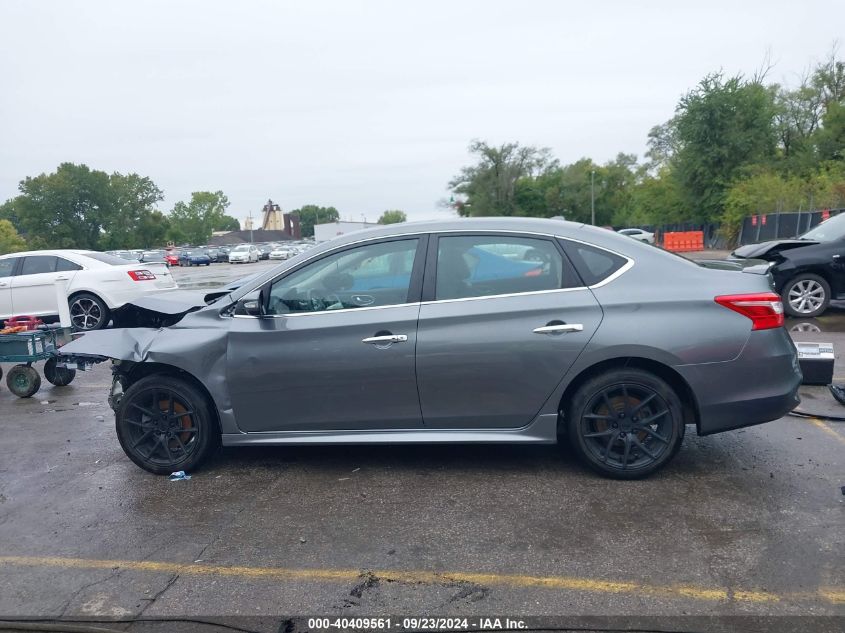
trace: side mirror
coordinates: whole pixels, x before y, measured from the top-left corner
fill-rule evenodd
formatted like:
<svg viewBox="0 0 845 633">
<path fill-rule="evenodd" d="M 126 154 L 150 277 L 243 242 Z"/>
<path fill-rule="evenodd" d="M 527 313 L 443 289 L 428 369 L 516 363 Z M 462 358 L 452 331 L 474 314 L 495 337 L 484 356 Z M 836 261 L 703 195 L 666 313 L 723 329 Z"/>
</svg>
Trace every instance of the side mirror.
<svg viewBox="0 0 845 633">
<path fill-rule="evenodd" d="M 264 312 L 263 307 L 263 297 L 261 292 L 252 292 L 240 299 L 237 304 L 235 310 L 235 314 L 238 315 L 257 317 L 262 316 Z"/>
</svg>

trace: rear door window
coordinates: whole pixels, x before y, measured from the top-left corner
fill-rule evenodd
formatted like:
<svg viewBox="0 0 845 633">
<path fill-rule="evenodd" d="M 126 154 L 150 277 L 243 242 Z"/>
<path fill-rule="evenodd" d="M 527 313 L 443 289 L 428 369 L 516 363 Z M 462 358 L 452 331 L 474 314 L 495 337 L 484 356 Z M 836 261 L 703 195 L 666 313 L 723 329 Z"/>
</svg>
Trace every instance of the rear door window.
<svg viewBox="0 0 845 633">
<path fill-rule="evenodd" d="M 443 236 L 438 239 L 438 249 L 435 300 L 443 300 L 531 292 L 580 286 L 579 280 L 553 241 L 548 239 L 503 236 L 476 235 L 472 236 Z"/>
<path fill-rule="evenodd" d="M 54 256 L 26 256 L 24 260 L 20 275 L 27 275 L 56 272 L 56 262 L 57 258 Z"/>
</svg>

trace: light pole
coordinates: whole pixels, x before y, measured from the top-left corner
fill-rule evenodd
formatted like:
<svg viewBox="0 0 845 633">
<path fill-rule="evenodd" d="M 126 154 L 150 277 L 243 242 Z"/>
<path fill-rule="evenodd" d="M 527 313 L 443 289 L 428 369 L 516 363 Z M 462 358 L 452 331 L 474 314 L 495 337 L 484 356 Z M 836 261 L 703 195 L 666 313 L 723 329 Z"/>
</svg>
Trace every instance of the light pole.
<svg viewBox="0 0 845 633">
<path fill-rule="evenodd" d="M 591 224 L 595 226 L 595 199 L 594 190 L 595 170 L 591 170 Z"/>
</svg>

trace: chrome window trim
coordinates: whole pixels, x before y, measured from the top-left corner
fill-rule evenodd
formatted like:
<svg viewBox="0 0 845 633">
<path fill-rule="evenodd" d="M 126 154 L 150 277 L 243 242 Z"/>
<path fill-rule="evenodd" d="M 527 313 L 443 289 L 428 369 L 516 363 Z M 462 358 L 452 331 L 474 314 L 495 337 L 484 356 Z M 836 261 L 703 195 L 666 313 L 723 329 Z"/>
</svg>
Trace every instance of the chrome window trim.
<svg viewBox="0 0 845 633">
<path fill-rule="evenodd" d="M 522 292 L 514 293 L 507 293 L 492 295 L 487 295 L 449 299 L 445 299 L 426 301 L 422 302 L 421 305 L 429 305 L 445 303 L 449 303 L 487 299 L 509 298 L 514 297 L 539 295 L 588 290 L 587 286 L 580 286 L 578 287 L 564 288 Z"/>
<path fill-rule="evenodd" d="M 333 314 L 368 311 L 390 308 L 397 308 L 419 306 L 421 302 L 411 302 L 413 303 L 392 304 L 381 306 L 371 306 L 356 308 L 349 308 L 333 310 L 329 310 L 305 312 L 295 312 L 280 314 L 269 314 L 260 316 L 242 315 L 231 315 L 235 318 L 249 318 L 253 319 L 266 318 L 283 318 L 309 316 L 316 315 Z"/>
<path fill-rule="evenodd" d="M 342 247 L 349 247 L 377 240 L 399 238 L 418 238 L 422 236 L 447 233 L 510 234 L 545 237 L 570 241 L 606 251 L 627 260 L 625 264 L 612 274 L 596 284 L 585 286 L 515 293 L 437 300 L 346 309 L 288 313 L 279 315 L 252 316 L 248 315 L 232 315 L 232 318 L 243 318 L 250 319 L 294 317 L 327 314 L 333 314 L 390 308 L 430 305 L 441 303 L 446 303 L 536 295 L 596 289 L 611 283 L 633 267 L 636 263 L 632 258 L 606 247 L 567 236 L 529 231 L 494 229 L 450 229 L 426 232 L 416 232 L 376 236 L 347 243 Z M 304 267 L 311 260 L 332 254 L 330 250 L 305 259 L 297 269 Z M 244 296 L 268 283 L 266 281 L 246 291 Z"/>
</svg>

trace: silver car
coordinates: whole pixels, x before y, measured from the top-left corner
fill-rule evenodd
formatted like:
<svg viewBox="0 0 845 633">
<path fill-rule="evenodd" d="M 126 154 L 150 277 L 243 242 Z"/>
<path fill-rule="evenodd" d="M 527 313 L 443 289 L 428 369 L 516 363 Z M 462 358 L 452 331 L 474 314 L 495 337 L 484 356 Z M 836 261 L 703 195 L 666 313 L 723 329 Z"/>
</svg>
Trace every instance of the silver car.
<svg viewBox="0 0 845 633">
<path fill-rule="evenodd" d="M 112 395 L 118 439 L 130 459 L 153 474 L 195 469 L 220 446 L 403 443 L 500 443 L 545 444 L 567 440 L 585 463 L 604 475 L 628 479 L 644 476 L 664 466 L 678 450 L 688 424 L 702 436 L 777 419 L 795 406 L 801 377 L 794 345 L 783 327 L 783 307 L 764 266 L 714 270 L 607 230 L 555 220 L 523 219 L 467 219 L 383 227 L 343 236 L 291 259 L 231 291 L 193 294 L 182 291 L 133 303 L 137 327 L 90 333 L 63 348 L 70 362 L 114 360 L 115 380 Z"/>
</svg>

